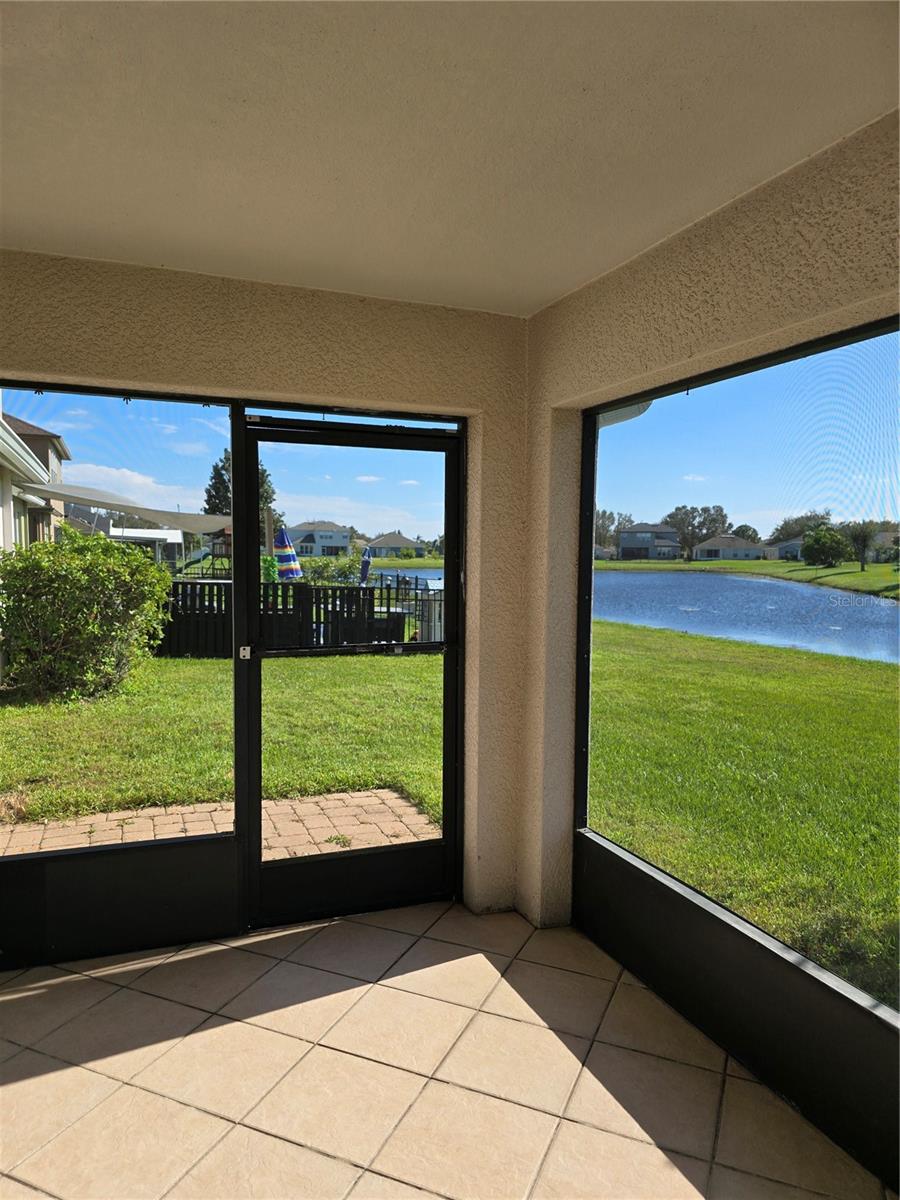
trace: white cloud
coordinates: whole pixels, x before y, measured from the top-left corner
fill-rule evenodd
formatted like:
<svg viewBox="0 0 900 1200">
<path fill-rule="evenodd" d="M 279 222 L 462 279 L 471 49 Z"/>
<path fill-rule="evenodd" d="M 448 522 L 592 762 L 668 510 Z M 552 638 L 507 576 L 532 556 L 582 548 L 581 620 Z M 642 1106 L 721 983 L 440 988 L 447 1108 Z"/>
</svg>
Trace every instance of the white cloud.
<svg viewBox="0 0 900 1200">
<path fill-rule="evenodd" d="M 359 475 L 355 477 L 357 483 L 373 483 L 381 481 L 381 477 L 370 475 Z"/>
<path fill-rule="evenodd" d="M 328 520 L 347 525 L 351 524 L 373 536 L 378 530 L 408 529 L 415 526 L 426 537 L 434 537 L 443 531 L 442 513 L 438 513 L 433 517 L 424 516 L 419 505 L 416 512 L 397 506 L 364 502 L 350 497 L 311 493 L 289 493 L 278 489 L 276 499 L 276 506 L 285 513 L 289 525 L 311 520 Z"/>
<path fill-rule="evenodd" d="M 203 501 L 203 487 L 194 488 L 162 483 L 151 476 L 125 468 L 118 468 L 85 463 L 68 464 L 64 465 L 64 483 L 108 490 L 146 506 L 169 510 L 176 510 L 200 512 Z"/>
<path fill-rule="evenodd" d="M 81 408 L 76 408 L 67 410 L 65 415 L 77 417 L 86 417 L 90 415 L 87 409 Z"/>
<path fill-rule="evenodd" d="M 175 453 L 181 456 L 191 457 L 202 456 L 209 456 L 211 452 L 208 447 L 204 442 L 194 441 L 178 442 L 171 446 L 171 450 Z"/>
<path fill-rule="evenodd" d="M 61 433 L 65 432 L 81 430 L 89 430 L 94 427 L 88 422 L 82 421 L 56 421 L 51 423 L 53 424 L 53 431 Z"/>
<path fill-rule="evenodd" d="M 420 481 L 413 479 L 409 479 L 405 480 L 401 480 L 398 486 L 420 486 Z"/>
<path fill-rule="evenodd" d="M 682 476 L 682 479 L 689 482 L 702 482 L 707 481 L 708 477 L 700 474 L 689 473 Z"/>
<path fill-rule="evenodd" d="M 194 421 L 205 426 L 224 437 L 230 437 L 230 426 L 228 418 L 223 416 L 210 418 L 206 417 L 193 417 Z"/>
<path fill-rule="evenodd" d="M 327 474 L 322 477 L 326 481 L 330 481 L 333 477 L 329 474 Z"/>
</svg>

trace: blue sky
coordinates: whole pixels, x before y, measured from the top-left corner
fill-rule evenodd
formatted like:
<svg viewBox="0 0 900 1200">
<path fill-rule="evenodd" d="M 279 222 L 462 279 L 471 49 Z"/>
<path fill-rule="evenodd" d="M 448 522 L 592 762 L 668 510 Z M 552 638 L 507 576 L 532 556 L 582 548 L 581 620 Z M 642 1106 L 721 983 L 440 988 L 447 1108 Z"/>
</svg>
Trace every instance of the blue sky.
<svg viewBox="0 0 900 1200">
<path fill-rule="evenodd" d="M 898 336 L 893 334 L 657 400 L 643 416 L 601 431 L 599 440 L 597 505 L 631 513 L 636 520 L 656 521 L 678 504 L 722 504 L 735 524 L 749 522 L 765 537 L 785 515 L 829 506 L 836 519 L 898 517 Z M 74 460 L 65 466 L 65 480 L 118 492 L 155 507 L 200 511 L 211 465 L 228 443 L 228 421 L 225 409 L 165 402 L 27 392 L 6 389 L 3 394 L 3 409 L 64 435 Z M 271 444 L 263 456 L 289 524 L 318 518 L 354 525 L 370 536 L 399 527 L 408 536 L 434 537 L 443 530 L 443 461 L 441 455 L 415 452 Z"/>
<path fill-rule="evenodd" d="M 784 516 L 813 509 L 831 508 L 835 520 L 898 518 L 898 335 L 891 334 L 657 400 L 643 416 L 600 430 L 598 444 L 597 506 L 631 513 L 636 521 L 657 521 L 678 505 L 723 505 L 734 524 L 751 523 L 764 538 Z"/>
<path fill-rule="evenodd" d="M 201 511 L 211 466 L 230 442 L 226 409 L 173 402 L 134 400 L 127 404 L 120 398 L 3 390 L 3 410 L 63 435 L 73 459 L 64 465 L 65 482 L 106 489 L 156 508 Z M 370 536 L 398 528 L 408 536 L 431 538 L 443 532 L 443 455 L 421 452 L 270 444 L 264 448 L 261 456 L 275 483 L 278 509 L 284 511 L 289 524 L 316 519 L 352 524 Z"/>
</svg>

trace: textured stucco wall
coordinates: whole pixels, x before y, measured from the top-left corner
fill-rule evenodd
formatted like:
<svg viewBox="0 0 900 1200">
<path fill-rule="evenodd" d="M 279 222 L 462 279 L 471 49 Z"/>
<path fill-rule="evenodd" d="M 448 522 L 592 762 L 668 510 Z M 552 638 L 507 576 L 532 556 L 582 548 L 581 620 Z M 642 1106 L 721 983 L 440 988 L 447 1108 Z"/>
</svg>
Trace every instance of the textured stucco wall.
<svg viewBox="0 0 900 1200">
<path fill-rule="evenodd" d="M 889 314 L 896 309 L 896 115 L 871 126 L 532 318 L 520 319 L 149 269 L 28 254 L 5 254 L 0 265 L 0 371 L 13 378 L 278 400 L 311 401 L 469 415 L 466 703 L 466 900 L 478 909 L 516 907 L 541 924 L 566 921 L 569 909 L 573 762 L 575 582 L 580 424 L 578 409 Z"/>
<path fill-rule="evenodd" d="M 525 717 L 527 765 L 520 799 L 517 907 L 544 924 L 567 919 L 570 893 L 574 738 L 575 616 L 579 441 L 577 410 L 887 316 L 897 311 L 897 117 L 896 112 L 763 186 L 616 271 L 557 303 L 529 320 L 528 547 L 535 569 L 529 576 L 527 695 Z"/>
<path fill-rule="evenodd" d="M 510 907 L 514 900 L 518 755 L 523 691 L 519 552 L 524 532 L 525 444 L 525 324 L 522 319 L 107 263 L 7 252 L 0 263 L 0 367 L 7 378 L 284 401 L 311 401 L 469 416 L 468 489 L 465 768 L 466 803 L 465 844 L 467 901 L 479 909 Z"/>
</svg>

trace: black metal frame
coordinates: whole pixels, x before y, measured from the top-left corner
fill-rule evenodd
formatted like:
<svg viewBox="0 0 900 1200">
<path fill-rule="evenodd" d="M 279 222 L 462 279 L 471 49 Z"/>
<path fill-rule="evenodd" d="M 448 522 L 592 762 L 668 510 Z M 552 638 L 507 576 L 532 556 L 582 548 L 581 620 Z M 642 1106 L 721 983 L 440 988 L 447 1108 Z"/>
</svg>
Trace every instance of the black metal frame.
<svg viewBox="0 0 900 1200">
<path fill-rule="evenodd" d="M 801 1111 L 890 1186 L 897 1187 L 898 1057 L 900 1016 L 721 905 L 588 827 L 591 641 L 594 525 L 598 415 L 898 330 L 896 316 L 624 398 L 585 411 L 582 434 L 577 626 L 573 895 L 573 922 Z"/>
<path fill-rule="evenodd" d="M 251 548 L 257 541 L 259 445 L 263 443 L 333 445 L 437 452 L 445 455 L 445 586 L 444 639 L 443 643 L 363 644 L 316 648 L 268 648 L 263 645 L 260 605 L 248 601 L 260 593 L 259 556 L 247 551 L 235 564 L 234 585 L 242 593 L 241 624 L 235 623 L 235 645 L 251 647 L 250 659 L 235 658 L 235 675 L 241 675 L 241 705 L 235 711 L 237 745 L 247 740 L 252 747 L 247 782 L 248 811 L 249 925 L 263 926 L 318 916 L 452 897 L 460 890 L 461 732 L 459 705 L 461 649 L 460 541 L 463 491 L 460 432 L 313 422 L 297 419 L 253 416 L 232 432 L 234 461 L 236 437 L 242 444 L 243 490 L 234 504 L 234 542 Z M 442 839 L 263 862 L 261 840 L 262 660 L 274 658 L 373 654 L 443 653 L 443 822 Z"/>
<path fill-rule="evenodd" d="M 247 663 L 238 658 L 238 646 L 248 644 L 258 605 L 248 605 L 248 589 L 235 586 L 233 606 L 234 626 L 235 795 L 233 832 L 0 857 L 0 969 L 109 954 L 234 934 L 255 925 L 452 896 L 461 890 L 462 844 L 462 729 L 464 639 L 462 567 L 465 520 L 465 418 L 456 420 L 456 428 L 436 430 L 343 423 L 291 422 L 290 412 L 330 412 L 401 419 L 447 421 L 445 416 L 286 404 L 284 420 L 251 416 L 248 427 L 246 407 L 259 401 L 7 379 L 0 386 L 22 390 L 166 401 L 227 408 L 231 414 L 234 518 L 236 527 L 253 514 L 253 537 L 236 535 L 233 546 L 234 579 L 248 579 L 258 568 L 256 557 L 257 472 L 250 466 L 251 434 L 266 438 L 270 429 L 302 430 L 305 441 L 313 432 L 327 443 L 355 435 L 363 446 L 388 436 L 399 446 L 412 446 L 418 438 L 438 439 L 447 453 L 445 538 L 451 555 L 444 570 L 459 585 L 445 588 L 445 631 L 451 644 L 444 688 L 444 839 L 410 847 L 400 846 L 308 859 L 302 891 L 293 872 L 274 869 L 285 863 L 266 864 L 267 885 L 261 888 L 259 811 L 253 800 L 260 773 L 259 659 Z M 336 875 L 331 865 L 340 857 L 353 864 L 352 871 Z"/>
</svg>

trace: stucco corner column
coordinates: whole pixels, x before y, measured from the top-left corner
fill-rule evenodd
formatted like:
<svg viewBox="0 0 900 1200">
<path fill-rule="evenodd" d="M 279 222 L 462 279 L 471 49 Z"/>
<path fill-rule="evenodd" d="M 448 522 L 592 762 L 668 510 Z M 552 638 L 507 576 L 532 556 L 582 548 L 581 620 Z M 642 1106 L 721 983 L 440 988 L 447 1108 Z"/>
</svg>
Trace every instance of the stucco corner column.
<svg viewBox="0 0 900 1200">
<path fill-rule="evenodd" d="M 527 572 L 525 702 L 519 800 L 517 809 L 518 833 L 516 908 L 538 926 L 565 924 L 570 919 L 574 797 L 576 617 L 581 412 L 570 409 L 531 408 L 528 429 L 528 467 Z"/>
</svg>

